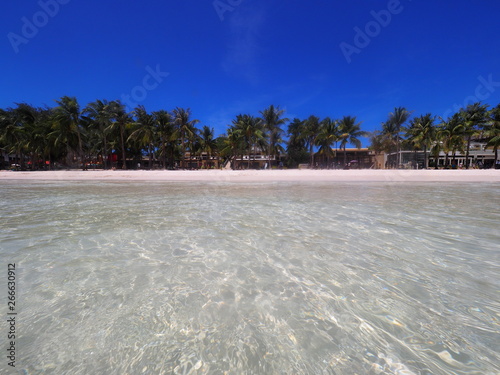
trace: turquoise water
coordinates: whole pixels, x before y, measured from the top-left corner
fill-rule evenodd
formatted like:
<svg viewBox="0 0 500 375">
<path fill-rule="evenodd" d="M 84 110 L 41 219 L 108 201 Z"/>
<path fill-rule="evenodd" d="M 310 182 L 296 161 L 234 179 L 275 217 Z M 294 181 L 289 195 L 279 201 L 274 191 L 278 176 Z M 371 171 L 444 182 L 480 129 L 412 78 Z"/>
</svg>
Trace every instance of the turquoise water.
<svg viewBox="0 0 500 375">
<path fill-rule="evenodd" d="M 266 183 L 258 184 L 218 183 L 0 182 L 0 253 L 5 274 L 0 285 L 5 292 L 7 263 L 16 263 L 18 270 L 17 369 L 26 374 L 500 374 L 500 256 L 500 184 L 383 183 Z M 9 373 L 5 358 L 0 364 L 0 373 Z M 6 317 L 6 303 L 1 303 L 1 318 Z M 6 340 L 2 338 L 2 352 L 6 352 Z"/>
</svg>

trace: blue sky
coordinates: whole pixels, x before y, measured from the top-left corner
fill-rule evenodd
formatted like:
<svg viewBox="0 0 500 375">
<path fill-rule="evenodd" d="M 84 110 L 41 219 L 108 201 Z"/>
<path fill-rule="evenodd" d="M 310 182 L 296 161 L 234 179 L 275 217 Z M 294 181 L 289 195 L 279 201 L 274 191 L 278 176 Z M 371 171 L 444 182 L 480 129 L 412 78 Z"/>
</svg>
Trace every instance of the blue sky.
<svg viewBox="0 0 500 375">
<path fill-rule="evenodd" d="M 469 1 L 441 1 L 403 0 L 377 1 L 287 0 L 185 0 L 181 1 L 55 0 L 2 1 L 0 44 L 0 108 L 12 106 L 17 102 L 26 102 L 36 106 L 55 106 L 54 101 L 65 95 L 78 97 L 82 107 L 96 99 L 128 99 L 131 104 L 143 104 L 148 111 L 190 106 L 194 117 L 222 134 L 238 113 L 257 114 L 272 103 L 285 109 L 289 118 L 305 118 L 312 114 L 322 117 L 356 116 L 366 131 L 377 130 L 395 106 L 404 106 L 418 116 L 428 112 L 440 116 L 452 113 L 459 107 L 476 99 L 492 106 L 500 103 L 500 50 L 498 21 L 500 14 L 499 0 Z"/>
</svg>

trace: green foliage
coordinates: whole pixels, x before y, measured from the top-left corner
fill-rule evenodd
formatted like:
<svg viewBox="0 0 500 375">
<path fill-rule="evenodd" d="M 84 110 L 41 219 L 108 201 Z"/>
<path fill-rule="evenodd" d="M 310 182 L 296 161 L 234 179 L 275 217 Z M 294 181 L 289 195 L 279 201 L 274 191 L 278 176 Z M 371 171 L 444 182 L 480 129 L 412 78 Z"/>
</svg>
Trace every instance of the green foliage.
<svg viewBox="0 0 500 375">
<path fill-rule="evenodd" d="M 458 152 L 468 152 L 471 139 L 481 139 L 497 153 L 500 146 L 500 104 L 488 111 L 488 105 L 479 103 L 471 104 L 437 125 L 435 117 L 428 113 L 411 119 L 411 113 L 403 107 L 396 107 L 382 125 L 381 129 L 368 134 L 361 130 L 361 123 L 353 116 L 345 116 L 339 120 L 327 117 L 323 119 L 313 115 L 305 119 L 295 118 L 291 121 L 285 117 L 285 111 L 278 106 L 271 105 L 259 112 L 259 116 L 244 114 L 237 115 L 222 136 L 215 137 L 214 128 L 207 125 L 197 127 L 199 120 L 193 119 L 191 109 L 176 107 L 172 111 L 160 110 L 149 113 L 143 106 L 139 106 L 130 114 L 120 101 L 94 100 L 82 110 L 76 97 L 62 96 L 53 108 L 37 108 L 25 103 L 19 103 L 13 108 L 0 109 L 0 147 L 2 151 L 16 156 L 24 170 L 29 164 L 33 169 L 58 166 L 85 168 L 88 163 L 102 162 L 104 168 L 118 167 L 127 168 L 126 161 L 139 160 L 146 154 L 149 159 L 149 167 L 153 168 L 155 159 L 164 168 L 185 167 L 185 155 L 198 156 L 205 155 L 198 167 L 217 167 L 220 163 L 211 160 L 214 155 L 224 161 L 232 161 L 233 168 L 238 167 L 251 167 L 255 154 L 268 155 L 269 160 L 281 160 L 282 155 L 286 152 L 286 165 L 291 168 L 307 162 L 314 166 L 315 158 L 320 158 L 329 165 L 338 147 L 344 151 L 344 164 L 346 161 L 346 148 L 348 144 L 361 148 L 361 137 L 369 135 L 371 142 L 371 148 L 377 152 L 393 152 L 401 149 L 429 151 L 436 157 L 441 150 L 453 157 Z M 244 155 L 251 155 L 246 162 L 238 166 L 234 161 L 242 159 Z M 118 155 L 118 160 L 111 163 L 110 154 Z M 425 151 L 425 164 L 430 165 Z"/>
<path fill-rule="evenodd" d="M 346 155 L 346 147 L 347 143 L 353 144 L 359 149 L 361 146 L 361 142 L 359 138 L 367 134 L 363 131 L 361 131 L 361 123 L 357 123 L 356 117 L 348 116 L 344 116 L 339 123 L 339 134 L 340 146 L 344 151 L 344 164 L 348 163 L 347 162 Z"/>
</svg>

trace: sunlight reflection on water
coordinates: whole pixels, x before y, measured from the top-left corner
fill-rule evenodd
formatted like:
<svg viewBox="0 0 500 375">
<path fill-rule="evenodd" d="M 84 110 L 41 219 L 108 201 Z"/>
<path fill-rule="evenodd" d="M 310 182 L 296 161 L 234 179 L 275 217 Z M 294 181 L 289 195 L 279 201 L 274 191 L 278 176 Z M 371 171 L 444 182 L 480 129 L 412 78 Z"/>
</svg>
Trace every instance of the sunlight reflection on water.
<svg viewBox="0 0 500 375">
<path fill-rule="evenodd" d="M 315 183 L 236 184 L 222 183 L 9 183 L 3 182 L 1 203 L 0 240 L 2 258 L 20 265 L 20 337 L 17 343 L 19 364 L 25 373 L 84 374 L 94 373 L 127 374 L 495 374 L 500 371 L 498 354 L 500 326 L 498 233 L 500 198 L 498 184 Z"/>
</svg>

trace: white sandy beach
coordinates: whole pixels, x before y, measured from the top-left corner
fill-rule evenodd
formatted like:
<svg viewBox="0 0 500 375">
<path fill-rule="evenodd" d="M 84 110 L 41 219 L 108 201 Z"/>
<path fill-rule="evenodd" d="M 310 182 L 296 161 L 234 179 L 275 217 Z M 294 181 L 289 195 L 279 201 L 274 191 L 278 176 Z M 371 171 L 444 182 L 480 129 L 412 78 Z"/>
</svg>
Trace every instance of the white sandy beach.
<svg viewBox="0 0 500 375">
<path fill-rule="evenodd" d="M 140 170 L 101 170 L 79 171 L 75 170 L 26 172 L 14 171 L 0 171 L 0 180 L 37 180 L 60 181 L 191 181 L 228 182 L 277 182 L 281 181 L 296 182 L 401 182 L 500 182 L 500 170 L 487 170 L 244 170 L 240 171 L 224 170 L 172 171 L 156 170 L 152 171 Z"/>
</svg>

